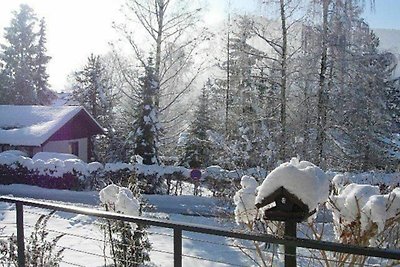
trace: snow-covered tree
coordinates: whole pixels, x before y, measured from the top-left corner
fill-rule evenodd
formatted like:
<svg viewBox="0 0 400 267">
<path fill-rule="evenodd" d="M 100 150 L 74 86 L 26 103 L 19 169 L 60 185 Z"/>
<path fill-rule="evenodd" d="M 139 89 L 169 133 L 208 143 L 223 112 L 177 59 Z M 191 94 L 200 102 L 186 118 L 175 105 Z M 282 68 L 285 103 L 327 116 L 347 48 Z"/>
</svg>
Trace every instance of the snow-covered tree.
<svg viewBox="0 0 400 267">
<path fill-rule="evenodd" d="M 3 102 L 10 104 L 20 104 L 24 105 L 35 104 L 49 104 L 54 97 L 54 93 L 49 90 L 47 81 L 46 66 L 50 58 L 46 54 L 45 43 L 46 45 L 45 26 L 44 19 L 41 20 L 38 33 L 36 32 L 37 24 L 37 19 L 33 10 L 27 5 L 21 4 L 19 12 L 15 11 L 9 27 L 5 27 L 5 36 L 6 44 L 1 45 L 2 50 L 0 57 L 3 64 L 2 76 L 5 81 L 1 89 L 9 96 Z"/>
<path fill-rule="evenodd" d="M 52 100 L 56 99 L 55 93 L 50 90 L 48 82 L 49 75 L 47 73 L 47 65 L 51 58 L 51 57 L 46 54 L 47 53 L 46 42 L 47 44 L 46 31 L 46 23 L 43 17 L 40 21 L 38 36 L 38 43 L 36 48 L 35 65 L 34 77 L 35 89 L 37 93 L 38 104 L 42 105 L 46 105 L 50 104 Z"/>
<path fill-rule="evenodd" d="M 271 134 L 277 123 L 268 118 L 276 116 L 273 112 L 275 105 L 268 103 L 269 99 L 276 99 L 269 96 L 270 92 L 265 83 L 266 77 L 260 64 L 260 51 L 255 47 L 253 34 L 251 28 L 254 22 L 250 16 L 235 16 L 228 30 L 229 34 L 227 44 L 227 53 L 221 54 L 219 67 L 224 74 L 216 77 L 210 95 L 210 105 L 212 113 L 219 122 L 215 124 L 215 134 L 223 136 L 224 142 L 215 145 L 219 146 L 217 163 L 227 168 L 241 168 L 270 165 L 273 160 L 268 146 L 274 142 Z"/>
<path fill-rule="evenodd" d="M 114 266 L 128 266 L 137 267 L 150 260 L 149 252 L 151 247 L 146 230 L 143 226 L 132 223 L 127 223 L 123 221 L 116 221 L 106 220 L 103 228 L 106 238 L 108 244 L 109 242 L 110 251 L 114 261 Z M 128 216 L 140 216 L 141 214 L 140 204 L 139 200 L 140 196 L 135 189 L 131 190 L 127 188 L 111 184 L 100 191 L 99 196 L 103 207 L 108 211 L 118 212 Z"/>
<path fill-rule="evenodd" d="M 138 108 L 138 117 L 136 123 L 136 129 L 134 135 L 135 150 L 134 148 L 135 155 L 138 155 L 143 158 L 143 164 L 150 165 L 160 163 L 158 151 L 158 146 L 160 131 L 160 126 L 158 120 L 158 111 L 154 103 L 156 94 L 158 93 L 159 88 L 159 84 L 154 72 L 154 68 L 152 58 L 150 58 L 145 70 L 145 74 L 141 79 L 141 101 Z"/>
<path fill-rule="evenodd" d="M 208 131 L 212 130 L 211 120 L 212 122 L 209 106 L 209 96 L 208 98 L 209 91 L 212 85 L 209 79 L 206 84 L 202 89 L 201 94 L 198 99 L 198 104 L 195 111 L 193 120 L 190 126 L 187 138 L 185 144 L 183 157 L 181 161 L 181 164 L 188 167 L 195 168 L 206 167 L 212 165 L 213 161 L 213 157 L 212 144 L 208 137 Z"/>
<path fill-rule="evenodd" d="M 74 76 L 73 95 L 74 100 L 84 107 L 106 130 L 106 137 L 102 139 L 94 139 L 90 141 L 93 154 L 96 160 L 105 160 L 111 158 L 107 154 L 109 142 L 112 142 L 113 134 L 113 130 L 115 122 L 114 110 L 116 99 L 116 90 L 113 85 L 112 80 L 101 57 L 91 54 L 88 59 L 87 63 L 82 70 L 75 72 Z"/>
<path fill-rule="evenodd" d="M 325 153 L 324 160 L 328 165 L 346 165 L 345 161 L 352 162 L 346 167 L 367 169 L 372 168 L 381 168 L 388 164 L 387 149 L 384 139 L 387 139 L 391 123 L 388 114 L 385 92 L 388 85 L 388 81 L 391 76 L 392 67 L 386 56 L 380 53 L 377 48 L 379 41 L 369 27 L 360 16 L 361 8 L 357 5 L 344 4 L 342 5 L 332 5 L 328 24 L 330 31 L 328 38 L 328 46 L 330 61 L 330 68 L 328 72 L 325 106 L 327 110 L 326 121 L 324 128 L 326 139 L 324 147 L 330 153 Z M 341 158 L 346 161 L 337 160 Z"/>
<path fill-rule="evenodd" d="M 189 92 L 194 88 L 194 84 L 202 69 L 202 59 L 195 56 L 200 48 L 200 44 L 205 38 L 204 30 L 199 27 L 198 23 L 201 18 L 200 13 L 202 9 L 199 4 L 186 0 L 127 0 L 123 10 L 126 21 L 114 25 L 128 44 L 133 55 L 134 65 L 141 64 L 144 68 L 147 64 L 146 56 L 151 54 L 154 61 L 154 73 L 159 83 L 159 89 L 155 94 L 154 105 L 159 111 L 159 120 L 165 130 L 164 137 L 160 139 L 160 154 L 172 156 L 178 133 L 182 131 L 186 124 L 185 117 L 189 108 L 185 98 L 189 97 Z M 136 78 L 131 76 L 132 68 L 125 68 L 121 70 L 127 83 L 134 84 Z M 141 36 L 136 33 L 141 30 L 146 34 Z"/>
<path fill-rule="evenodd" d="M 36 43 L 37 34 L 35 31 L 34 27 L 37 20 L 33 10 L 27 5 L 21 5 L 19 11 L 14 11 L 10 26 L 5 28 L 5 33 L 4 37 L 7 42 L 5 45 L 1 45 L 2 50 L 1 58 L 4 63 L 4 69 L 3 71 L 9 81 L 6 90 L 9 95 L 10 93 L 10 100 L 9 104 L 33 104 L 37 103 L 37 96 L 33 79 L 35 70 L 34 66 L 36 51 Z"/>
</svg>

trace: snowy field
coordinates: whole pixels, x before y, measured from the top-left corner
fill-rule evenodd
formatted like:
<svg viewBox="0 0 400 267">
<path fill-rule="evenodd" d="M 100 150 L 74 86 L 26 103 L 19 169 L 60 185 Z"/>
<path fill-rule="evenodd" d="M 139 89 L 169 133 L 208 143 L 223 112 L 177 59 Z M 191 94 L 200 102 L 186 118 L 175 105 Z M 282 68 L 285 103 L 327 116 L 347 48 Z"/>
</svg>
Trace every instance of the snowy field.
<svg viewBox="0 0 400 267">
<path fill-rule="evenodd" d="M 48 222 L 48 230 L 51 236 L 65 234 L 58 243 L 58 249 L 64 249 L 62 266 L 102 266 L 112 263 L 108 246 L 105 250 L 104 234 L 100 228 L 102 221 L 93 217 L 62 212 L 56 212 Z M 220 227 L 228 230 L 237 229 L 233 214 L 233 208 L 220 200 L 211 197 L 207 190 L 202 191 L 202 196 L 191 196 L 193 189 L 190 185 L 186 184 L 185 195 L 178 196 L 162 195 L 143 195 L 151 208 L 142 215 L 151 218 L 166 219 L 172 221 Z M 183 232 L 183 266 L 255 266 L 254 262 L 239 249 L 237 242 L 228 238 L 207 235 L 188 232 Z M 48 202 L 68 203 L 72 205 L 95 208 L 99 208 L 100 200 L 98 192 L 81 192 L 65 190 L 47 189 L 26 185 L 16 184 L 12 185 L 0 185 L 0 196 L 9 195 L 42 200 Z M 151 266 L 173 266 L 173 230 L 157 227 L 149 227 L 148 232 L 152 248 L 150 252 Z M 15 205 L 0 202 L 0 227 L 4 229 L 0 236 L 4 238 L 16 233 L 15 220 Z M 349 177 L 352 182 L 365 183 L 374 183 L 397 184 L 399 180 L 399 174 L 382 175 L 373 175 L 373 182 L 370 174 L 350 175 Z M 29 236 L 32 229 L 40 215 L 50 213 L 46 210 L 24 206 L 25 237 Z M 323 240 L 332 241 L 335 235 L 332 225 L 332 213 L 323 214 L 320 210 L 317 220 L 319 229 L 324 227 L 324 233 Z M 298 265 L 303 266 L 320 266 L 321 263 L 310 258 L 319 256 L 318 252 L 313 252 L 303 249 L 298 249 Z M 298 237 L 312 238 L 312 234 L 307 226 L 303 224 L 298 226 Z M 239 244 L 251 249 L 245 253 L 254 253 L 254 246 L 249 242 Z M 247 188 L 243 188 L 241 192 L 249 189 L 253 190 L 256 184 Z M 368 264 L 382 264 L 371 260 Z M 230 214 L 230 216 L 219 216 L 222 214 Z"/>
<path fill-rule="evenodd" d="M 99 227 L 101 223 L 97 218 L 82 215 L 78 215 L 62 212 L 58 212 L 50 219 L 48 227 L 50 234 L 55 235 L 62 233 L 67 233 L 58 243 L 59 248 L 66 247 L 62 266 L 104 266 L 104 251 L 103 234 Z M 232 220 L 224 220 L 214 217 L 209 217 L 211 211 L 224 209 L 217 200 L 207 197 L 187 196 L 145 196 L 154 207 L 155 211 L 146 213 L 143 216 L 163 218 L 173 221 L 194 223 L 202 225 L 222 227 L 226 229 L 231 229 L 235 226 Z M 183 266 L 231 266 L 249 266 L 249 261 L 238 249 L 232 246 L 232 241 L 225 238 L 193 233 L 183 232 L 183 254 L 189 257 L 183 257 Z M 92 206 L 96 208 L 99 201 L 98 194 L 94 192 L 76 192 L 64 190 L 45 189 L 24 185 L 1 185 L 0 190 L 0 195 L 9 195 L 54 201 L 68 202 L 72 205 L 87 206 Z M 152 263 L 158 266 L 173 266 L 173 230 L 156 227 L 152 227 L 148 230 L 152 249 L 150 253 Z M 0 226 L 5 227 L 2 236 L 8 236 L 16 233 L 15 226 L 15 206 L 11 204 L 1 203 L 0 208 Z M 31 229 L 41 214 L 48 214 L 48 210 L 24 206 L 25 237 L 29 236 Z M 181 214 L 194 214 L 190 216 Z"/>
</svg>

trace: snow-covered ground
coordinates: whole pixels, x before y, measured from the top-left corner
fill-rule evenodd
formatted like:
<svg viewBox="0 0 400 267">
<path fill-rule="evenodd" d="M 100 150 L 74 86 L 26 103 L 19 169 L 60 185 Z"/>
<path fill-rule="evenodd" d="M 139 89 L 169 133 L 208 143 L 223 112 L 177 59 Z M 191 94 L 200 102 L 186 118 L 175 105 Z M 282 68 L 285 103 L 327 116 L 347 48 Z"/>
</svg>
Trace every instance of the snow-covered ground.
<svg viewBox="0 0 400 267">
<path fill-rule="evenodd" d="M 58 243 L 59 248 L 66 247 L 62 266 L 71 266 L 75 264 L 85 266 L 104 266 L 104 252 L 103 233 L 100 228 L 101 221 L 93 217 L 62 212 L 57 212 L 49 221 L 48 229 L 52 235 L 67 233 Z M 232 229 L 236 226 L 232 220 L 215 217 L 209 217 L 214 210 L 218 212 L 224 211 L 221 203 L 215 199 L 209 197 L 183 196 L 154 196 L 144 196 L 155 209 L 151 212 L 145 212 L 144 216 L 163 218 L 173 221 L 193 223 L 202 225 L 222 227 L 226 229 Z M 236 247 L 232 246 L 232 241 L 226 238 L 187 232 L 183 232 L 183 255 L 183 266 L 249 266 L 249 261 Z M 39 199 L 50 201 L 60 201 L 79 205 L 98 207 L 99 199 L 97 192 L 77 192 L 65 190 L 44 189 L 38 187 L 23 185 L 0 185 L 0 195 L 9 195 Z M 151 260 L 156 266 L 173 266 L 173 235 L 172 230 L 152 226 L 149 230 L 149 238 L 152 245 Z M 5 227 L 2 236 L 8 236 L 16 233 L 15 226 L 15 205 L 0 202 L 0 227 Z M 31 207 L 24 207 L 24 222 L 27 224 L 25 237 L 29 236 L 31 229 L 41 214 L 46 214 L 50 211 Z M 193 217 L 186 214 L 193 214 Z"/>
<path fill-rule="evenodd" d="M 100 228 L 102 221 L 93 217 L 62 212 L 56 212 L 49 221 L 48 229 L 53 236 L 64 233 L 58 244 L 59 248 L 65 248 L 62 266 L 104 266 L 105 262 L 111 263 L 108 248 L 104 249 L 104 234 Z M 185 191 L 187 195 L 177 196 L 147 195 L 143 196 L 151 208 L 144 212 L 143 216 L 157 218 L 186 223 L 193 223 L 208 226 L 214 226 L 230 230 L 238 227 L 233 219 L 233 208 L 217 199 L 211 197 L 209 192 L 203 190 L 203 197 L 189 195 L 193 190 L 193 185 L 186 184 Z M 254 262 L 240 250 L 234 240 L 227 238 L 183 231 L 183 266 L 253 266 Z M 34 186 L 13 184 L 15 185 L 0 185 L 0 195 L 10 195 L 47 201 L 68 203 L 72 205 L 99 208 L 100 201 L 98 192 L 80 192 L 65 190 L 46 189 Z M 148 232 L 152 248 L 150 254 L 152 264 L 156 266 L 173 266 L 173 230 L 157 227 L 149 227 Z M 376 173 L 372 174 L 346 174 L 346 179 L 352 182 L 397 185 L 399 181 L 399 174 L 387 174 Z M 2 238 L 16 233 L 15 222 L 15 205 L 0 202 L 0 227 L 5 229 L 0 234 Z M 33 226 L 41 214 L 48 214 L 48 210 L 30 207 L 24 207 L 24 216 L 26 237 L 28 237 Z M 323 240 L 332 241 L 335 235 L 332 223 L 332 215 L 330 210 L 325 217 L 320 210 L 318 215 L 317 226 L 324 230 Z M 300 266 L 314 265 L 318 262 L 310 262 L 308 257 L 318 255 L 318 253 L 312 254 L 307 250 L 298 248 L 298 255 L 306 256 L 297 258 Z M 298 237 L 313 237 L 307 225 L 303 224 L 298 227 Z M 254 190 L 258 183 L 253 179 L 253 183 L 243 183 L 242 193 L 249 191 L 255 199 Z M 250 242 L 244 245 L 250 248 L 246 253 L 254 253 L 254 247 Z M 335 173 L 328 173 L 329 179 L 333 177 Z M 231 214 L 232 216 L 217 216 L 222 214 Z M 319 174 L 311 168 L 310 173 Z M 340 182 L 338 178 L 333 182 Z M 319 202 L 317 197 L 314 202 Z"/>
</svg>

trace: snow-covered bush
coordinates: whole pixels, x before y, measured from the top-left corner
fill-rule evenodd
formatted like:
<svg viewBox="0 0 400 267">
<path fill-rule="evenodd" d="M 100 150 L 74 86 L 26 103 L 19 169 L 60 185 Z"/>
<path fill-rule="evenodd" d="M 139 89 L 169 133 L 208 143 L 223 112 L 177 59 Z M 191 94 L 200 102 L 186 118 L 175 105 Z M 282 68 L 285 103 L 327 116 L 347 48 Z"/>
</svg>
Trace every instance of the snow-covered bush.
<svg viewBox="0 0 400 267">
<path fill-rule="evenodd" d="M 71 159 L 63 161 L 56 159 L 52 159 L 46 162 L 40 159 L 36 160 L 23 156 L 6 153 L 0 153 L 0 183 L 5 184 L 17 183 L 41 186 L 41 187 L 59 189 L 81 189 L 83 186 L 83 178 L 86 173 L 85 163 L 80 160 L 75 159 Z"/>
<path fill-rule="evenodd" d="M 134 169 L 133 165 L 125 163 L 118 162 L 116 163 L 107 163 L 105 164 L 103 169 L 98 169 L 97 174 L 98 172 L 97 187 L 102 188 L 106 185 L 112 183 L 117 184 L 123 186 L 128 186 L 129 182 L 129 178 L 131 175 Z"/>
<path fill-rule="evenodd" d="M 31 234 L 25 241 L 25 260 L 26 266 L 52 266 L 56 267 L 60 265 L 61 260 L 62 262 L 64 249 L 57 248 L 57 243 L 64 235 L 58 235 L 50 239 L 48 238 L 49 232 L 47 228 L 48 221 L 55 212 L 54 211 L 47 215 L 41 215 L 37 221 Z M 16 236 L 13 235 L 6 240 L 0 240 L 0 266 L 18 266 L 17 249 L 18 249 Z"/>
<path fill-rule="evenodd" d="M 305 204 L 308 206 L 309 211 L 318 209 L 320 204 L 326 203 L 329 193 L 329 181 L 326 175 L 320 168 L 309 162 L 305 161 L 300 161 L 295 157 L 289 162 L 283 163 L 271 172 L 264 180 L 260 187 L 255 178 L 248 176 L 242 176 L 241 183 L 242 188 L 235 194 L 234 201 L 236 206 L 235 211 L 236 223 L 245 225 L 247 229 L 252 232 L 276 234 L 274 235 L 283 235 L 282 223 L 278 222 L 266 221 L 262 217 L 264 207 L 257 209 L 256 204 L 261 202 L 280 188 L 283 187 L 290 193 L 294 195 Z M 280 257 L 277 253 L 277 246 L 271 246 L 272 251 L 266 250 L 273 253 L 265 253 L 258 242 L 254 242 L 255 250 L 255 256 L 247 252 L 245 254 L 250 257 L 260 266 L 267 266 L 277 264 L 277 260 L 280 261 Z"/>
<path fill-rule="evenodd" d="M 235 213 L 235 219 L 238 224 L 243 223 L 248 224 L 252 224 L 257 217 L 258 211 L 255 205 L 255 199 L 257 194 L 257 190 L 258 184 L 254 177 L 247 176 L 243 176 L 240 183 L 242 188 L 235 194 L 234 198 L 234 202 L 236 206 L 234 213 Z"/>
<path fill-rule="evenodd" d="M 399 225 L 400 219 L 400 188 L 396 188 L 387 194 L 381 195 L 378 186 L 365 185 L 352 183 L 344 187 L 342 191 L 336 190 L 337 194 L 332 194 L 327 205 L 333 214 L 333 221 L 336 238 L 343 243 L 355 244 L 367 246 L 370 245 L 375 246 L 388 245 L 388 231 L 394 226 Z"/>
<path fill-rule="evenodd" d="M 333 213 L 333 227 L 336 240 L 342 243 L 363 246 L 369 246 L 399 248 L 400 236 L 399 233 L 400 228 L 400 189 L 396 188 L 387 194 L 382 195 L 380 186 L 376 186 L 365 184 L 347 183 L 347 177 L 339 176 L 335 176 L 332 182 L 332 191 L 326 206 Z M 340 262 L 350 262 L 354 265 L 362 265 L 367 261 L 365 256 L 337 253 L 333 255 L 329 253 L 321 253 L 321 257 L 327 262 L 333 257 Z"/>
<path fill-rule="evenodd" d="M 139 266 L 143 263 L 150 260 L 149 251 L 151 247 L 148 239 L 146 230 L 143 226 L 132 223 L 127 223 L 123 221 L 117 221 L 107 220 L 103 228 L 106 238 L 110 245 L 110 251 L 117 266 Z M 140 216 L 140 203 L 137 198 L 130 189 L 112 184 L 106 187 L 99 192 L 100 200 L 104 208 L 108 211 L 112 211 L 131 216 Z"/>
</svg>

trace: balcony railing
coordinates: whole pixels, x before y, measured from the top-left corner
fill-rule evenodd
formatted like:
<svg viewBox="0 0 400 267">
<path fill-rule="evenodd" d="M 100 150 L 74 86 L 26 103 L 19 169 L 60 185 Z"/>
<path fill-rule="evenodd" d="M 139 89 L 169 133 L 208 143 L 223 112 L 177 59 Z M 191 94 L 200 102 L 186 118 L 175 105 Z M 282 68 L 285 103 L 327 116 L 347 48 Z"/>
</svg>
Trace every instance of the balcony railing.
<svg viewBox="0 0 400 267">
<path fill-rule="evenodd" d="M 281 238 L 271 235 L 259 235 L 229 231 L 219 228 L 187 223 L 181 223 L 164 220 L 141 217 L 136 217 L 93 209 L 60 204 L 48 203 L 41 201 L 22 199 L 24 198 L 6 197 L 0 197 L 1 202 L 15 203 L 16 208 L 17 243 L 18 247 L 18 266 L 25 267 L 24 222 L 24 206 L 36 207 L 39 208 L 66 212 L 76 214 L 80 214 L 112 220 L 119 220 L 139 224 L 164 228 L 168 228 L 173 230 L 173 251 L 174 267 L 182 267 L 182 232 L 184 231 L 231 238 L 235 239 L 255 241 L 309 249 L 328 251 L 388 259 L 400 260 L 400 250 L 394 250 L 378 248 L 364 247 L 321 241 L 299 238 L 293 238 L 287 237 Z"/>
</svg>

